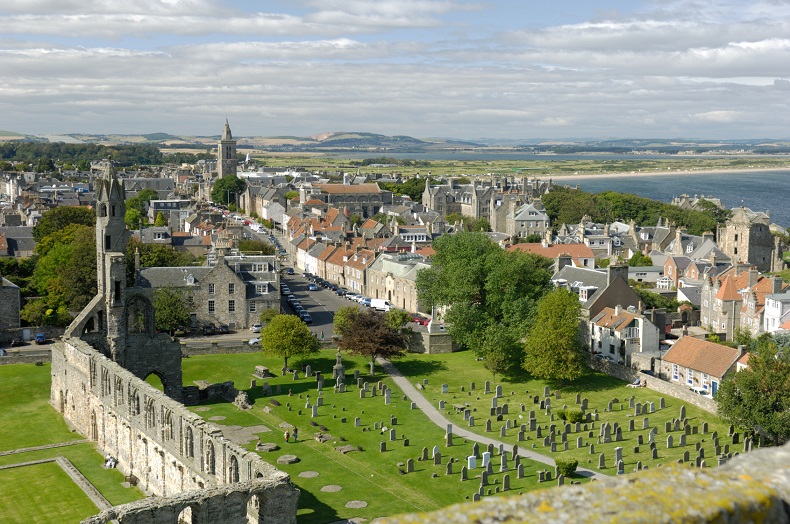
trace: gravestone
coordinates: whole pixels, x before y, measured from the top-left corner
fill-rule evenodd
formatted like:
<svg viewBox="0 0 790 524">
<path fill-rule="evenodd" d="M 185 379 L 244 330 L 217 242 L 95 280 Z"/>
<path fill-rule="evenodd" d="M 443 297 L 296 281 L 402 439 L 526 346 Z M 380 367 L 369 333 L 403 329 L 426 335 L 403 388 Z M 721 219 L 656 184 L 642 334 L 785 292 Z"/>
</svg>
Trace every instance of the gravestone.
<svg viewBox="0 0 790 524">
<path fill-rule="evenodd" d="M 471 455 L 467 457 L 467 468 L 470 469 L 476 469 L 477 465 L 477 458 L 475 455 Z"/>
<path fill-rule="evenodd" d="M 624 464 L 622 460 L 621 460 L 617 462 L 617 474 L 620 475 L 624 474 Z"/>
<path fill-rule="evenodd" d="M 642 407 L 641 403 L 636 403 L 635 405 L 634 412 L 634 416 L 641 416 L 642 414 Z"/>
<path fill-rule="evenodd" d="M 421 460 L 424 461 L 428 460 L 428 454 L 429 452 L 427 448 L 425 447 L 423 447 L 421 453 Z"/>
<path fill-rule="evenodd" d="M 473 445 L 472 450 L 472 454 L 477 458 L 481 457 L 480 456 L 479 443 L 475 442 Z"/>
<path fill-rule="evenodd" d="M 452 470 L 452 461 L 449 461 L 446 466 L 446 475 L 450 475 L 453 473 Z"/>
<path fill-rule="evenodd" d="M 484 394 L 490 394 L 491 392 L 490 387 L 490 383 L 489 381 L 485 381 L 484 388 Z"/>
<path fill-rule="evenodd" d="M 707 434 L 708 432 L 708 423 L 706 422 L 702 422 L 702 431 L 701 429 L 702 434 Z"/>
<path fill-rule="evenodd" d="M 445 408 L 445 402 L 444 400 L 440 400 L 439 403 L 439 408 L 440 410 L 444 410 Z"/>
<path fill-rule="evenodd" d="M 534 418 L 530 418 L 529 421 L 529 431 L 535 431 L 536 429 L 536 419 Z"/>
<path fill-rule="evenodd" d="M 598 467 L 599 469 L 603 469 L 606 467 L 605 464 L 605 457 L 604 453 L 600 453 L 599 456 L 599 463 Z"/>
<path fill-rule="evenodd" d="M 550 388 L 549 386 L 545 386 L 544 389 L 544 397 L 549 397 L 550 395 Z"/>
<path fill-rule="evenodd" d="M 474 425 L 474 417 L 472 416 L 470 416 L 468 421 L 468 425 L 469 427 L 473 427 Z"/>
<path fill-rule="evenodd" d="M 673 447 L 673 437 L 671 434 L 667 436 L 666 442 L 666 446 L 669 450 L 670 449 Z"/>
<path fill-rule="evenodd" d="M 641 435 L 641 434 L 637 436 L 637 443 L 638 445 L 642 445 L 644 444 L 644 440 L 643 435 Z"/>
<path fill-rule="evenodd" d="M 521 464 L 519 463 L 516 467 L 517 474 L 517 478 L 520 479 L 524 478 L 524 471 L 523 464 Z"/>
<path fill-rule="evenodd" d="M 651 458 L 654 460 L 658 459 L 658 457 L 657 448 L 652 448 L 651 452 Z"/>
<path fill-rule="evenodd" d="M 679 441 L 678 445 L 681 447 L 685 447 L 686 445 L 686 434 L 681 434 L 679 437 Z"/>
<path fill-rule="evenodd" d="M 391 441 L 395 441 L 396 439 L 396 430 L 393 428 L 391 428 L 389 434 L 389 440 Z"/>
<path fill-rule="evenodd" d="M 380 452 L 385 452 L 386 450 L 386 442 L 382 441 L 381 443 L 380 441 Z"/>
<path fill-rule="evenodd" d="M 487 432 L 491 432 L 491 420 L 487 418 L 485 426 L 485 431 Z"/>
<path fill-rule="evenodd" d="M 593 454 L 595 453 L 594 448 L 594 444 L 591 443 L 589 446 L 589 454 Z"/>
<path fill-rule="evenodd" d="M 354 425 L 355 427 L 359 427 L 361 422 L 360 417 L 355 417 Z"/>
<path fill-rule="evenodd" d="M 655 406 L 654 402 L 650 402 L 649 405 L 649 413 L 654 413 L 655 411 Z"/>
<path fill-rule="evenodd" d="M 391 391 L 390 389 L 386 389 L 384 394 L 385 398 L 385 405 L 389 405 L 391 402 Z"/>
<path fill-rule="evenodd" d="M 468 476 L 467 467 L 463 466 L 461 470 L 461 481 L 465 481 L 468 480 Z"/>
<path fill-rule="evenodd" d="M 314 418 L 318 416 L 318 407 L 317 405 L 313 405 L 312 408 L 311 417 Z"/>
<path fill-rule="evenodd" d="M 502 393 L 502 387 L 501 385 L 497 385 L 495 389 L 495 394 L 497 398 L 501 398 L 503 396 Z"/>
<path fill-rule="evenodd" d="M 581 396 L 578 392 L 575 399 L 575 403 L 578 405 L 581 404 Z"/>
<path fill-rule="evenodd" d="M 483 471 L 481 474 L 481 486 L 487 486 L 488 484 L 488 473 L 487 471 Z"/>
<path fill-rule="evenodd" d="M 690 454 L 688 450 L 685 450 L 683 454 L 683 461 L 687 463 L 690 459 Z"/>
<path fill-rule="evenodd" d="M 434 454 L 433 458 L 434 462 L 434 465 L 441 465 L 441 454 L 442 453 L 438 452 Z"/>
<path fill-rule="evenodd" d="M 410 473 L 414 472 L 414 460 L 411 458 L 410 457 L 407 461 L 407 473 Z"/>
<path fill-rule="evenodd" d="M 622 452 L 623 448 L 621 447 L 615 447 L 615 462 L 622 461 Z"/>
<path fill-rule="evenodd" d="M 517 440 L 520 442 L 522 442 L 526 439 L 525 438 L 526 435 L 524 431 L 519 431 L 517 436 Z"/>
<path fill-rule="evenodd" d="M 482 468 L 486 468 L 490 462 L 491 457 L 491 453 L 487 451 L 482 454 Z"/>
<path fill-rule="evenodd" d="M 491 402 L 491 409 L 494 410 L 496 409 L 498 405 L 498 400 L 497 402 L 498 397 L 492 397 Z"/>
<path fill-rule="evenodd" d="M 660 409 L 665 409 L 665 400 L 662 396 L 660 399 L 659 405 Z"/>
<path fill-rule="evenodd" d="M 505 438 L 506 436 L 506 427 L 504 426 L 503 425 L 500 429 L 500 438 Z"/>
<path fill-rule="evenodd" d="M 470 385 L 470 390 L 473 391 L 477 388 L 476 387 L 475 382 L 472 382 Z"/>
<path fill-rule="evenodd" d="M 447 394 L 449 391 L 449 385 L 445 383 L 441 385 L 442 391 L 443 394 Z"/>
<path fill-rule="evenodd" d="M 680 420 L 685 420 L 686 416 L 686 412 L 685 405 L 681 405 L 680 408 L 679 415 L 680 413 Z"/>
<path fill-rule="evenodd" d="M 634 431 L 635 427 L 635 423 L 634 419 L 629 419 L 629 431 Z"/>
</svg>

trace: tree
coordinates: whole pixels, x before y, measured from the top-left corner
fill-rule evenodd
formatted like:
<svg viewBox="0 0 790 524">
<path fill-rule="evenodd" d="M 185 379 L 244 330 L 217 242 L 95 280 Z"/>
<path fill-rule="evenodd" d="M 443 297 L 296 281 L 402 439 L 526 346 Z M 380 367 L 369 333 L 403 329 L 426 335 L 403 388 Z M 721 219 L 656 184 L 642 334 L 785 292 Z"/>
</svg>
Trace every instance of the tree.
<svg viewBox="0 0 790 524">
<path fill-rule="evenodd" d="M 246 182 L 232 174 L 225 177 L 220 178 L 215 181 L 211 193 L 211 198 L 214 203 L 223 203 L 227 205 L 235 204 L 237 195 L 243 193 L 246 188 Z"/>
<path fill-rule="evenodd" d="M 135 279 L 135 263 L 136 253 L 139 249 L 141 267 L 179 267 L 193 265 L 197 259 L 192 254 L 184 252 L 177 251 L 170 246 L 161 244 L 145 244 L 134 238 L 128 241 L 126 248 L 127 272 L 127 285 L 134 285 Z"/>
<path fill-rule="evenodd" d="M 357 309 L 349 314 L 348 322 L 342 324 L 342 328 L 339 333 L 342 337 L 338 342 L 338 348 L 370 359 L 370 375 L 374 375 L 374 366 L 376 358 L 397 358 L 403 355 L 406 348 L 406 339 L 399 329 L 394 329 L 390 326 L 386 315 L 373 309 L 361 310 Z"/>
<path fill-rule="evenodd" d="M 283 375 L 288 368 L 288 359 L 293 356 L 317 353 L 320 348 L 320 343 L 308 327 L 298 317 L 291 315 L 275 315 L 262 330 L 260 336 L 261 349 L 267 354 L 284 358 Z"/>
<path fill-rule="evenodd" d="M 167 223 L 161 211 L 159 211 L 156 216 L 154 225 L 157 227 L 162 227 L 167 225 Z"/>
<path fill-rule="evenodd" d="M 405 311 L 397 309 L 390 309 L 385 315 L 388 324 L 392 329 L 399 330 L 403 328 L 407 324 L 411 321 L 411 315 Z"/>
<path fill-rule="evenodd" d="M 194 308 L 190 297 L 186 296 L 181 290 L 171 286 L 156 289 L 154 293 L 154 306 L 156 322 L 156 328 L 160 330 L 165 331 L 173 335 L 176 330 L 187 325 L 190 320 L 190 314 Z"/>
<path fill-rule="evenodd" d="M 492 378 L 495 382 L 497 375 L 507 374 L 515 371 L 523 360 L 524 354 L 524 347 L 513 335 L 512 330 L 503 329 L 498 326 L 491 324 L 485 329 L 484 336 L 481 342 L 483 365 L 488 371 L 492 373 Z"/>
<path fill-rule="evenodd" d="M 265 255 L 275 255 L 275 250 L 274 245 L 268 242 L 258 240 L 246 239 L 239 240 L 238 248 L 241 253 L 259 253 Z"/>
<path fill-rule="evenodd" d="M 299 192 L 294 190 L 286 191 L 283 195 L 286 200 L 292 200 L 299 197 Z"/>
<path fill-rule="evenodd" d="M 350 324 L 353 315 L 355 315 L 359 310 L 358 306 L 353 305 L 349 306 L 341 306 L 335 313 L 333 319 L 333 329 L 334 333 L 339 335 L 342 332 L 347 329 Z"/>
<path fill-rule="evenodd" d="M 653 264 L 652 259 L 648 256 L 639 251 L 636 251 L 629 260 L 628 263 L 630 267 L 639 267 L 652 266 Z"/>
<path fill-rule="evenodd" d="M 537 315 L 526 341 L 523 367 L 535 377 L 556 380 L 574 380 L 582 375 L 583 369 L 582 345 L 580 341 L 580 329 L 579 322 L 581 307 L 577 296 L 570 289 L 558 288 L 549 293 L 538 302 Z"/>
<path fill-rule="evenodd" d="M 263 324 L 267 324 L 273 318 L 279 314 L 278 308 L 267 308 L 262 311 L 259 317 L 260 322 Z"/>
<path fill-rule="evenodd" d="M 749 367 L 726 377 L 722 382 L 716 397 L 719 416 L 736 426 L 753 431 L 768 438 L 775 445 L 781 445 L 790 439 L 790 338 L 785 335 L 762 339 L 756 349 L 749 356 Z"/>
<path fill-rule="evenodd" d="M 435 255 L 433 267 L 418 272 L 417 285 L 420 301 L 428 306 L 447 307 L 445 318 L 449 325 L 448 331 L 456 343 L 463 347 L 474 350 L 478 356 L 483 357 L 490 346 L 484 346 L 486 329 L 492 325 L 510 331 L 511 339 L 520 340 L 525 336 L 532 321 L 538 299 L 551 289 L 550 260 L 536 255 L 519 251 L 513 252 L 504 251 L 481 232 L 461 232 L 454 235 L 444 235 L 434 242 Z"/>
<path fill-rule="evenodd" d="M 65 206 L 51 209 L 45 212 L 37 224 L 33 227 L 33 235 L 36 242 L 40 242 L 43 238 L 72 224 L 79 224 L 87 226 L 95 226 L 95 215 L 94 211 L 86 207 L 79 207 Z"/>
</svg>

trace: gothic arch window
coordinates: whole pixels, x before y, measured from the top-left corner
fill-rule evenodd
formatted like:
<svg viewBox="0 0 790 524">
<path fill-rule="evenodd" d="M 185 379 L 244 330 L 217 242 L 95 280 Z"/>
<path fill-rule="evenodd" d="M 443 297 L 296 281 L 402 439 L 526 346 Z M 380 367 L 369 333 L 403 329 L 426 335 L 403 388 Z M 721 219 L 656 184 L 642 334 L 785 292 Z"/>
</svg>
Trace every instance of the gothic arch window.
<svg viewBox="0 0 790 524">
<path fill-rule="evenodd" d="M 114 217 L 116 216 L 116 206 L 114 203 L 111 207 L 111 216 Z"/>
<path fill-rule="evenodd" d="M 109 372 L 106 368 L 102 368 L 102 385 L 101 383 L 102 396 L 108 395 L 112 392 L 111 381 L 109 374 Z"/>
<path fill-rule="evenodd" d="M 129 410 L 132 415 L 139 415 L 141 410 L 140 409 L 140 402 L 139 395 L 136 389 L 132 389 L 130 386 L 129 397 Z"/>
<path fill-rule="evenodd" d="M 213 441 L 207 441 L 205 459 L 205 466 L 207 474 L 215 474 L 215 455 Z"/>
<path fill-rule="evenodd" d="M 186 456 L 190 458 L 194 457 L 194 439 L 193 432 L 192 428 L 188 426 L 186 430 L 185 437 L 185 452 Z"/>
<path fill-rule="evenodd" d="M 91 439 L 95 441 L 99 440 L 98 439 L 98 432 L 97 419 L 95 411 L 91 411 Z"/>
<path fill-rule="evenodd" d="M 239 482 L 239 466 L 238 461 L 235 455 L 232 455 L 230 460 L 229 473 L 229 481 L 235 483 Z"/>
<path fill-rule="evenodd" d="M 127 333 L 132 334 L 146 334 L 152 337 L 154 332 L 153 311 L 153 307 L 148 299 L 140 295 L 136 295 L 129 300 L 126 307 Z"/>
<path fill-rule="evenodd" d="M 153 399 L 148 399 L 146 403 L 146 427 L 150 428 L 154 428 L 156 425 L 156 406 Z"/>
<path fill-rule="evenodd" d="M 115 386 L 114 390 L 115 394 L 115 399 L 114 403 L 115 407 L 123 405 L 124 400 L 123 391 L 123 383 L 121 377 L 115 377 Z"/>
<path fill-rule="evenodd" d="M 174 438 L 175 430 L 172 412 L 168 410 L 165 414 L 164 419 L 164 425 L 163 429 L 164 435 L 165 440 L 171 440 Z"/>
<path fill-rule="evenodd" d="M 107 208 L 106 204 L 101 204 L 99 208 L 99 216 L 102 217 L 106 217 L 107 215 Z"/>
</svg>

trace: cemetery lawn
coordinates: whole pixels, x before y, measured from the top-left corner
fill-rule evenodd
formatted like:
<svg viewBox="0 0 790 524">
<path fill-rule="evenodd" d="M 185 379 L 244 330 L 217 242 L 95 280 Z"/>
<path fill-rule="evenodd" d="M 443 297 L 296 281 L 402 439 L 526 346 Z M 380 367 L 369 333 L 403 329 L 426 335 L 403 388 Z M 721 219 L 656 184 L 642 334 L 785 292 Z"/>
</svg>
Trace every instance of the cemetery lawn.
<svg viewBox="0 0 790 524">
<path fill-rule="evenodd" d="M 0 452 L 12 450 L 81 440 L 82 436 L 69 430 L 61 416 L 49 405 L 50 391 L 50 363 L 40 366 L 21 364 L 0 366 L 0 421 Z M 56 463 L 34 465 L 0 470 L 0 516 L 14 515 L 10 522 L 76 522 L 100 512 Z M 104 469 L 102 455 L 98 453 L 93 443 L 80 443 L 69 446 L 0 455 L 0 466 L 64 456 L 113 504 L 121 504 L 144 498 L 144 494 L 136 488 L 126 488 L 121 485 L 125 478 L 117 469 Z"/>
</svg>

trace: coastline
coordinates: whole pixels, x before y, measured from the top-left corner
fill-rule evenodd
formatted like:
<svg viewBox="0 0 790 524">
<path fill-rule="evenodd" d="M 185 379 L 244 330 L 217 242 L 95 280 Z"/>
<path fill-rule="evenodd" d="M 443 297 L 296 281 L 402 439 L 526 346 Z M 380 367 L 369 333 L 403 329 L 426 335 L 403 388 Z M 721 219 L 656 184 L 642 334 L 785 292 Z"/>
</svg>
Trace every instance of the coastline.
<svg viewBox="0 0 790 524">
<path fill-rule="evenodd" d="M 552 179 L 555 183 L 561 180 L 571 179 L 576 180 L 630 178 L 664 176 L 703 175 L 708 175 L 730 173 L 736 172 L 743 173 L 776 172 L 785 172 L 790 173 L 790 167 L 775 167 L 771 168 L 752 168 L 704 169 L 676 170 L 672 169 L 657 171 L 621 172 L 572 174 L 560 173 L 547 176 L 543 175 L 534 177 L 540 180 L 545 180 Z"/>
</svg>

